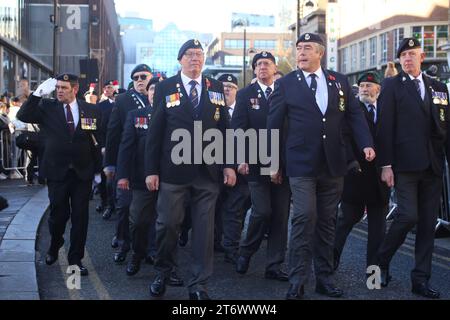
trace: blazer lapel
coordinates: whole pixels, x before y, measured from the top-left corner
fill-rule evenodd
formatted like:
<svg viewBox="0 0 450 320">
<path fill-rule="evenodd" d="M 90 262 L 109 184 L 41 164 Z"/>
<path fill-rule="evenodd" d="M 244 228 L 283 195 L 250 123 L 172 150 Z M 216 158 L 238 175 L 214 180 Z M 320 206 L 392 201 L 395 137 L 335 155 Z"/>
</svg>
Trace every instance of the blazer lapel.
<svg viewBox="0 0 450 320">
<path fill-rule="evenodd" d="M 423 111 L 426 112 L 427 112 L 424 102 L 419 94 L 413 81 L 411 80 L 409 75 L 405 73 L 403 73 L 402 78 L 403 83 L 406 87 L 410 95 L 415 98 L 415 99 L 418 103 Z M 425 87 L 426 89 L 426 84 Z"/>
<path fill-rule="evenodd" d="M 330 79 L 330 75 L 327 71 L 327 70 L 322 69 L 325 77 L 325 79 L 327 86 L 328 98 L 327 113 L 330 108 L 336 105 L 337 107 L 336 99 L 338 94 L 337 93 L 338 87 L 337 89 L 337 84 L 336 80 L 332 80 Z M 343 97 L 347 100 L 349 98 L 347 97 Z"/>
<path fill-rule="evenodd" d="M 323 117 L 322 111 L 321 111 L 311 90 L 306 81 L 305 75 L 303 73 L 300 69 L 298 70 L 297 71 L 297 78 L 299 81 L 299 85 L 302 92 L 306 92 L 305 97 L 307 101 L 308 99 L 309 104 L 311 104 L 315 106 L 315 110 L 319 112 L 322 117 Z"/>
<path fill-rule="evenodd" d="M 253 85 L 253 89 L 256 96 L 260 102 L 260 107 L 264 109 L 264 110 L 268 109 L 268 102 L 265 96 L 265 92 L 262 89 L 258 82 L 257 82 Z"/>
<path fill-rule="evenodd" d="M 69 130 L 66 117 L 65 110 L 65 106 L 63 103 L 59 102 L 57 104 L 57 116 L 59 119 L 59 120 L 63 127 L 66 134 L 69 135 Z"/>
</svg>

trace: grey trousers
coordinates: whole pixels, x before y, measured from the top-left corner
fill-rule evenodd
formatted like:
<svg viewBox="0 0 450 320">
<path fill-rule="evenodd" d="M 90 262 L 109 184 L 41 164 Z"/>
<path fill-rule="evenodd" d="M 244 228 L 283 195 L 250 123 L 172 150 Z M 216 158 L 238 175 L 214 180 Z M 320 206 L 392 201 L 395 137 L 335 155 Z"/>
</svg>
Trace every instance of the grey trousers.
<svg viewBox="0 0 450 320">
<path fill-rule="evenodd" d="M 291 193 L 286 179 L 281 185 L 274 184 L 269 181 L 253 182 L 248 182 L 252 204 L 252 208 L 246 235 L 242 240 L 240 248 L 240 255 L 247 257 L 251 257 L 259 248 L 267 230 L 269 230 L 269 234 L 267 246 L 266 271 L 278 271 L 285 258 L 287 243 L 288 223 Z"/>
<path fill-rule="evenodd" d="M 289 179 L 292 192 L 293 202 L 292 231 L 291 229 L 289 256 L 289 280 L 292 285 L 304 285 L 307 281 L 311 272 L 313 262 L 317 282 L 332 284 L 333 264 L 333 253 L 336 219 L 336 211 L 343 189 L 343 177 L 334 178 L 327 176 L 322 176 L 318 177 L 295 177 Z"/>
<path fill-rule="evenodd" d="M 435 230 L 439 209 L 440 199 L 442 192 L 442 178 L 433 174 L 430 169 L 426 171 L 413 173 L 396 173 L 395 176 L 396 181 L 395 188 L 397 199 L 398 210 L 387 234 L 379 250 L 378 256 L 380 267 L 387 268 L 394 254 L 403 243 L 409 231 L 417 224 L 417 229 L 415 247 L 415 267 L 411 273 L 411 280 L 413 284 L 417 284 L 426 282 L 431 278 L 432 260 L 432 255 L 434 247 Z"/>
<path fill-rule="evenodd" d="M 214 250 L 213 252 L 215 206 L 219 191 L 219 185 L 210 178 L 206 172 L 201 172 L 191 184 L 179 185 L 169 184 L 164 182 L 160 183 L 160 187 L 157 204 L 156 237 L 156 242 L 157 250 L 155 262 L 155 269 L 160 276 L 168 277 L 173 268 L 177 266 L 176 260 L 178 238 L 185 211 L 185 203 L 189 193 L 191 197 L 191 208 L 192 228 L 191 253 L 192 257 L 190 266 L 191 276 L 187 285 L 190 292 L 202 290 L 206 290 L 206 284 L 213 271 L 213 266 Z"/>
<path fill-rule="evenodd" d="M 130 222 L 130 232 L 133 252 L 138 255 L 141 259 L 146 257 L 148 245 L 150 226 L 155 223 L 156 215 L 156 208 L 157 192 L 151 192 L 147 190 L 132 190 L 132 201 L 130 207 L 130 214 L 129 218 Z"/>
</svg>

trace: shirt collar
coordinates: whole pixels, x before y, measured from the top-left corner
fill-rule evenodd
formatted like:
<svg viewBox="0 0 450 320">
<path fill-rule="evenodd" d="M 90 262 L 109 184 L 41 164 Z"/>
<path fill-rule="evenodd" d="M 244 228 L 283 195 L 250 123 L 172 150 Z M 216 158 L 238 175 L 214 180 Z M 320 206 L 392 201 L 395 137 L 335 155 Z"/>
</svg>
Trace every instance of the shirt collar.
<svg viewBox="0 0 450 320">
<path fill-rule="evenodd" d="M 421 72 L 418 77 L 415 77 L 409 74 L 407 75 L 409 76 L 411 80 L 418 79 L 423 83 L 423 76 Z"/>
<path fill-rule="evenodd" d="M 376 102 L 372 104 L 375 108 L 376 111 L 377 107 L 377 102 L 375 101 Z M 371 104 L 365 103 L 364 104 L 369 111 L 369 105 Z"/>
<path fill-rule="evenodd" d="M 196 79 L 192 79 L 187 76 L 182 72 L 181 73 L 181 77 L 183 84 L 185 88 L 189 88 L 190 84 L 190 81 L 195 80 L 201 87 L 202 81 L 202 75 L 201 75 Z"/>
<path fill-rule="evenodd" d="M 74 108 L 78 108 L 78 104 L 76 99 L 74 100 L 70 103 L 69 104 L 72 109 Z M 65 106 L 68 104 L 63 105 Z"/>
<path fill-rule="evenodd" d="M 310 74 L 314 73 L 316 76 L 317 80 L 322 78 L 323 76 L 324 78 L 324 74 L 323 71 L 321 67 L 319 67 L 319 69 L 314 72 L 307 72 L 302 70 L 302 71 L 304 75 L 306 80 L 308 78 Z"/>
<path fill-rule="evenodd" d="M 236 101 L 230 106 L 228 107 L 232 110 L 234 110 L 234 109 L 236 105 Z"/>
<path fill-rule="evenodd" d="M 274 81 L 270 86 L 264 85 L 266 84 L 264 84 L 258 80 L 257 82 L 261 88 L 264 93 L 269 86 L 270 88 L 272 89 L 272 93 L 274 89 Z"/>
</svg>

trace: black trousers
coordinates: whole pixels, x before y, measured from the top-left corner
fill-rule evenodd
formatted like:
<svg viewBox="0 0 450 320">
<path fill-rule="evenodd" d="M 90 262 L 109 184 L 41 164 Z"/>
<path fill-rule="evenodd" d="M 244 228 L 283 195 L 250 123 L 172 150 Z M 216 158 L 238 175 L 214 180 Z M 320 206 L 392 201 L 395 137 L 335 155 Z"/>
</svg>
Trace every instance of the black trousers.
<svg viewBox="0 0 450 320">
<path fill-rule="evenodd" d="M 63 241 L 63 237 L 67 221 L 71 218 L 70 247 L 68 255 L 68 261 L 70 265 L 77 264 L 83 259 L 88 227 L 89 209 L 89 199 L 91 188 L 91 180 L 80 180 L 74 170 L 69 170 L 64 180 L 58 181 L 48 180 L 48 191 L 50 203 L 50 215 L 48 221 L 51 238 L 50 250 L 55 250 L 59 248 Z"/>
<path fill-rule="evenodd" d="M 377 253 L 385 234 L 386 226 L 386 218 L 388 211 L 388 204 L 384 205 L 378 205 L 352 204 L 344 202 L 341 202 L 341 207 L 342 215 L 338 216 L 336 229 L 335 242 L 335 250 L 339 257 L 342 253 L 347 238 L 354 226 L 356 224 L 361 220 L 364 214 L 364 210 L 367 206 L 368 232 L 368 236 L 366 262 L 367 266 L 376 265 L 377 263 Z"/>
<path fill-rule="evenodd" d="M 388 268 L 392 258 L 398 249 L 403 243 L 409 231 L 417 224 L 417 229 L 415 245 L 415 266 L 411 273 L 411 277 L 412 283 L 423 283 L 428 281 L 431 276 L 432 259 L 432 255 L 434 247 L 435 228 L 437 220 L 442 190 L 442 177 L 434 175 L 431 170 L 409 173 L 395 173 L 395 190 L 397 198 L 397 211 L 392 224 L 379 250 L 379 264 L 381 268 Z"/>
<path fill-rule="evenodd" d="M 101 203 L 104 208 L 107 207 L 114 209 L 115 205 L 114 206 L 115 192 L 115 186 L 114 188 L 115 180 L 113 179 L 108 179 L 102 170 L 101 175 L 101 183 L 99 184 L 99 188 L 101 200 Z"/>
</svg>

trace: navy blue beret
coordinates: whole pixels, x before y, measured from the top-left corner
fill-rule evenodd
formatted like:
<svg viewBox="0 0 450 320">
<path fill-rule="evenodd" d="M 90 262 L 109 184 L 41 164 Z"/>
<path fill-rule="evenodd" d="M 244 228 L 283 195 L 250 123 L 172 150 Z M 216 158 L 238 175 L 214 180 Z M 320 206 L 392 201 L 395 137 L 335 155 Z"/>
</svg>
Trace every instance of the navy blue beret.
<svg viewBox="0 0 450 320">
<path fill-rule="evenodd" d="M 273 63 L 276 63 L 275 57 L 269 52 L 265 51 L 262 51 L 254 56 L 252 63 L 253 70 L 255 70 L 256 65 L 258 60 L 263 59 L 268 59 L 273 61 Z"/>
<path fill-rule="evenodd" d="M 191 39 L 184 43 L 180 49 L 178 54 L 178 58 L 176 58 L 180 61 L 182 58 L 185 52 L 189 49 L 199 49 L 203 50 L 203 48 L 199 40 L 195 39 Z"/>
<path fill-rule="evenodd" d="M 296 43 L 296 45 L 301 42 L 312 42 L 325 46 L 323 39 L 317 34 L 311 33 L 305 33 L 299 37 Z"/>
<path fill-rule="evenodd" d="M 397 53 L 397 58 L 400 58 L 401 53 L 404 51 L 417 48 L 421 48 L 421 44 L 420 43 L 417 39 L 413 38 L 407 38 L 403 39 L 398 48 Z"/>
<path fill-rule="evenodd" d="M 78 82 L 78 76 L 74 75 L 75 74 L 66 73 L 62 73 L 56 77 L 56 80 L 63 81 L 74 82 Z"/>
<path fill-rule="evenodd" d="M 139 64 L 132 70 L 131 74 L 131 78 L 133 78 L 134 74 L 138 72 L 147 72 L 152 73 L 152 71 L 150 67 L 148 65 L 144 64 Z"/>
<path fill-rule="evenodd" d="M 236 77 L 234 75 L 230 74 L 222 74 L 218 79 L 218 81 L 225 82 L 229 82 L 235 84 L 236 86 L 238 85 L 238 81 Z"/>
</svg>

